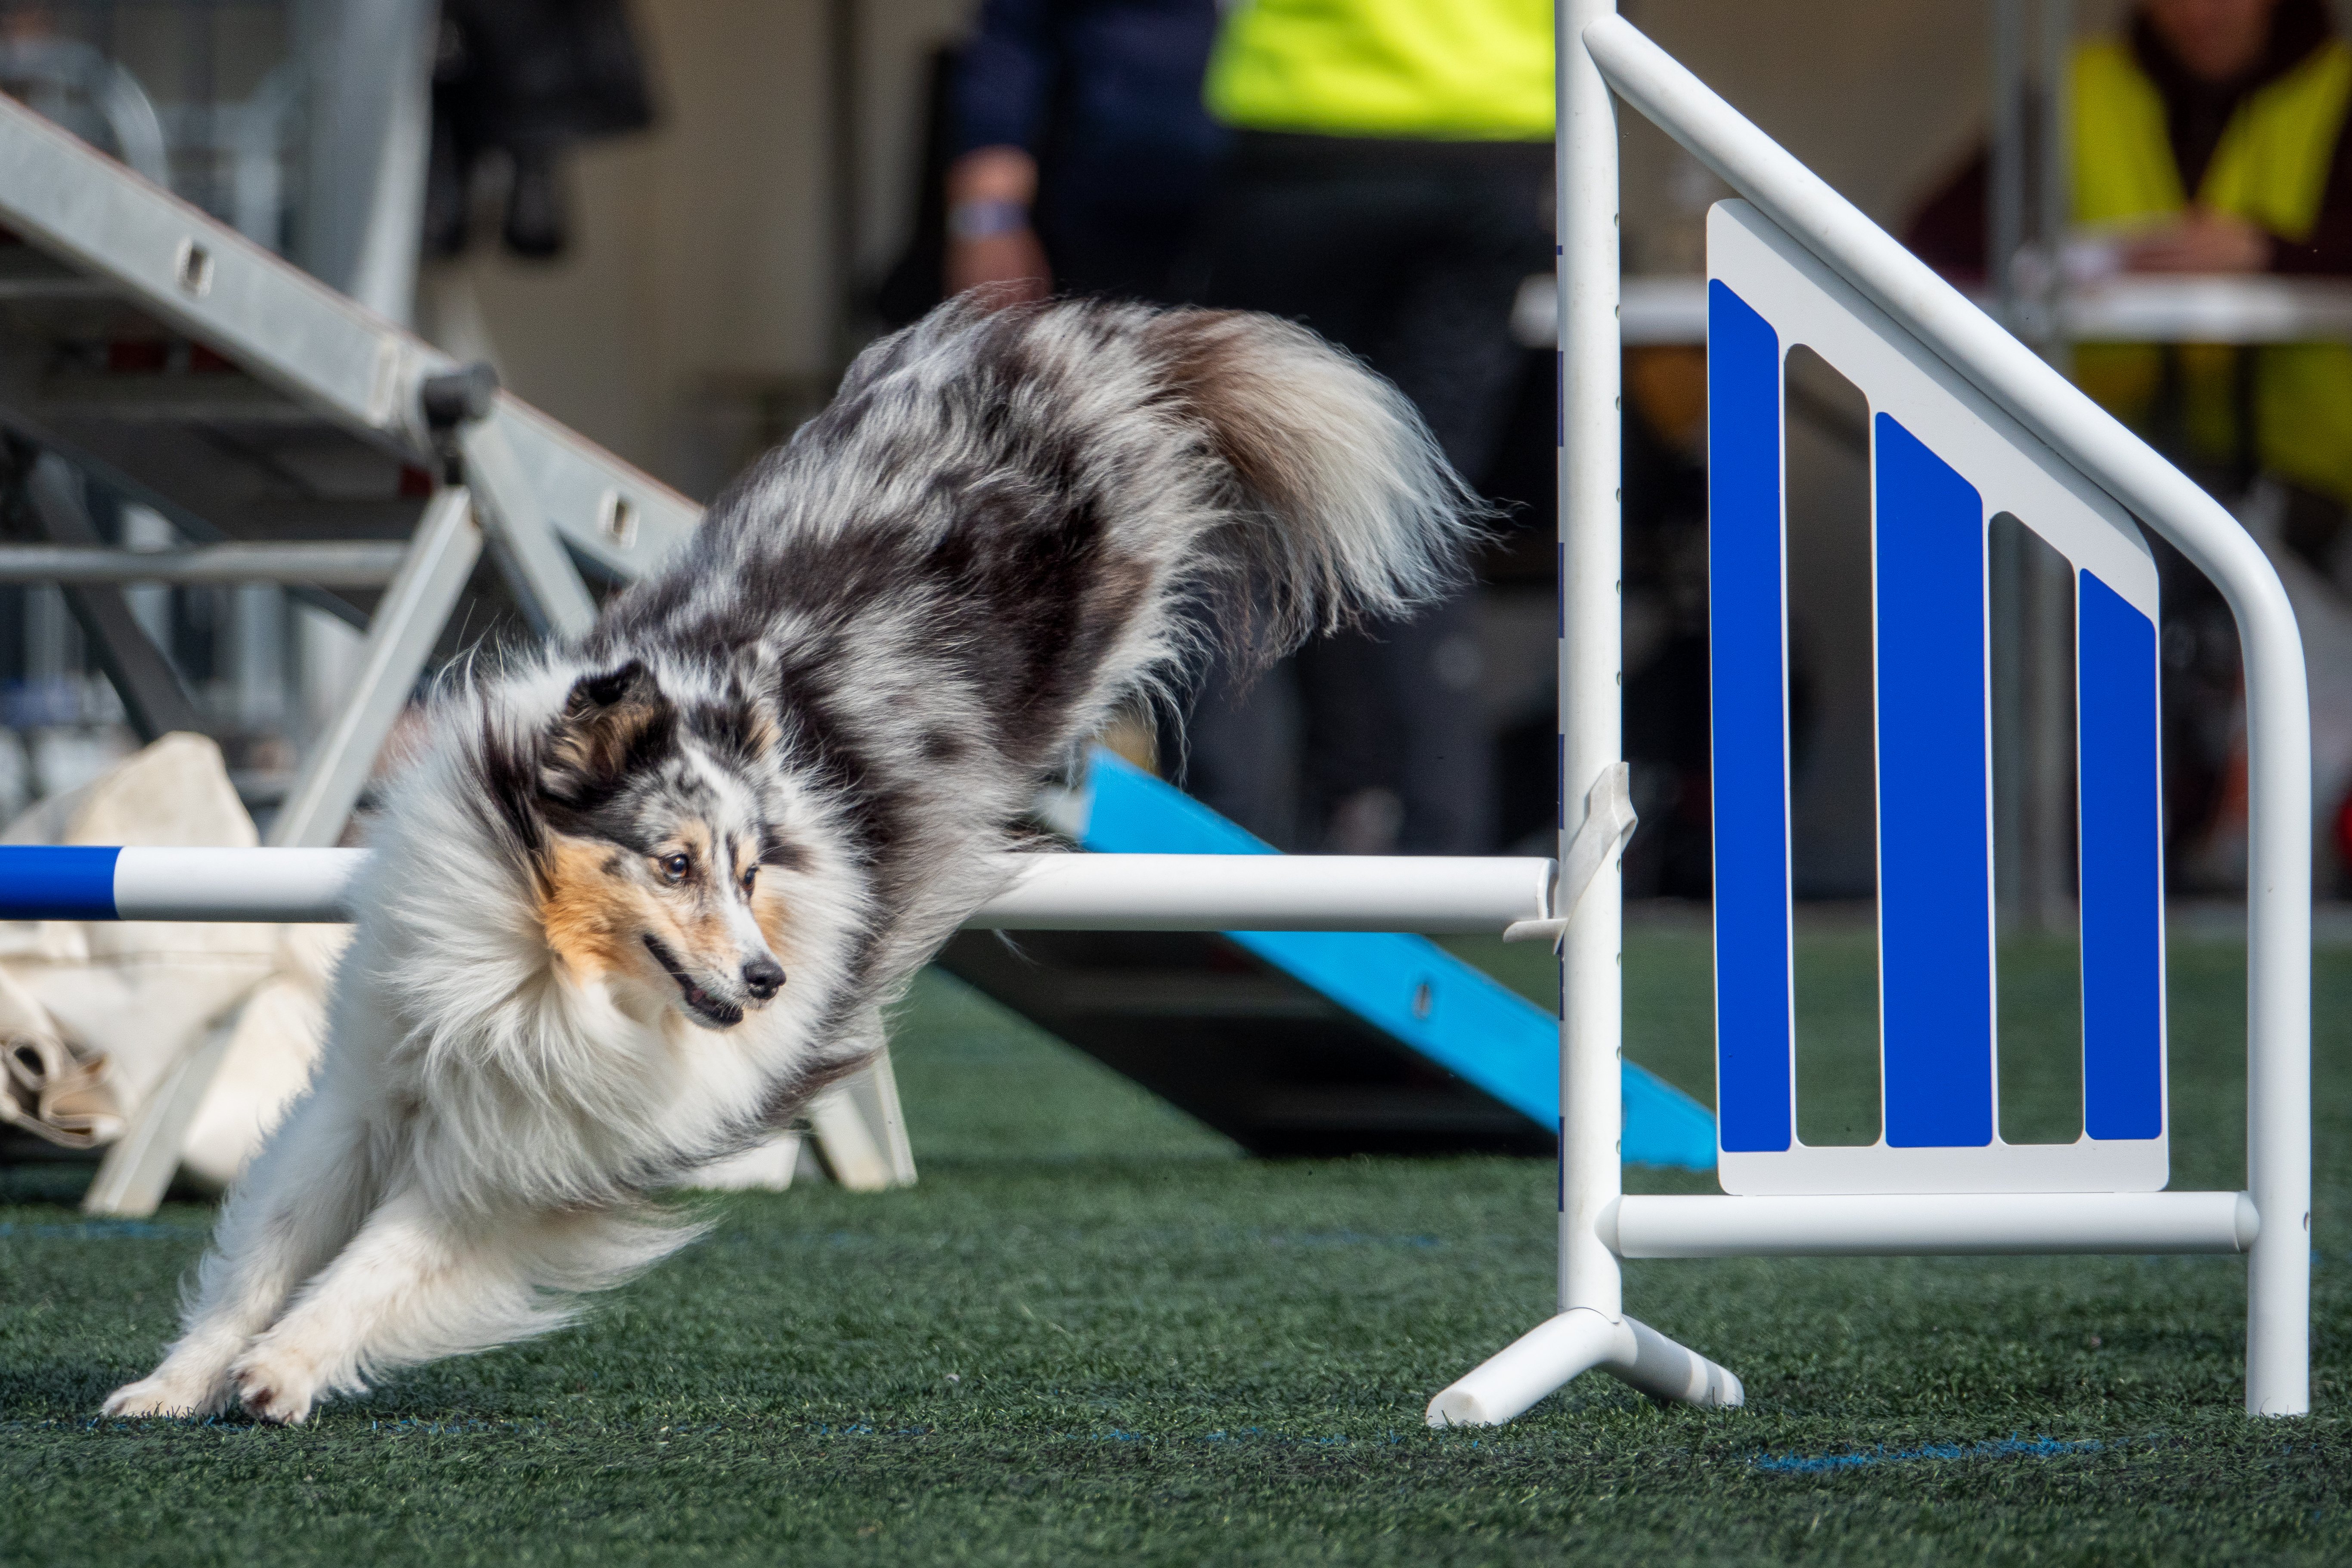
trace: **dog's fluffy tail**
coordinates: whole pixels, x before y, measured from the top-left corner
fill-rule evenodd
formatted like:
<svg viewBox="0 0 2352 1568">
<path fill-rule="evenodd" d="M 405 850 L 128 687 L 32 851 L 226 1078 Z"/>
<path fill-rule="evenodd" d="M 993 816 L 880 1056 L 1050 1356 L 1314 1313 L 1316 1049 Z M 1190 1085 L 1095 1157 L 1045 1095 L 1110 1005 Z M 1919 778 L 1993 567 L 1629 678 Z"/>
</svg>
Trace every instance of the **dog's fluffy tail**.
<svg viewBox="0 0 2352 1568">
<path fill-rule="evenodd" d="M 769 637 L 771 662 L 804 701 L 863 701 L 880 680 L 900 679 L 928 700 L 896 711 L 939 727 L 949 692 L 964 693 L 1019 767 L 1046 766 L 1130 696 L 1162 685 L 1188 653 L 1213 641 L 1242 668 L 1285 651 L 1317 629 L 1402 614 L 1453 586 L 1485 515 L 1411 405 L 1395 388 L 1303 327 L 1264 315 L 1078 300 L 987 310 L 967 297 L 868 349 L 852 367 L 833 404 L 720 500 L 681 565 L 606 617 L 609 634 L 635 641 Z"/>
<path fill-rule="evenodd" d="M 1185 310 L 1159 315 L 1142 334 L 1170 395 L 1195 423 L 1228 479 L 1216 498 L 1221 522 L 1202 542 L 1211 555 L 1244 574 L 1250 608 L 1270 611 L 1264 618 L 1228 616 L 1227 625 L 1257 654 L 1279 653 L 1316 629 L 1330 629 L 1357 616 L 1379 618 L 1404 613 L 1456 585 L 1485 513 L 1476 498 L 1447 462 L 1419 413 L 1397 388 L 1301 326 L 1265 315 Z"/>
<path fill-rule="evenodd" d="M 970 587 L 1009 588 L 1041 604 L 1075 601 L 1081 624 L 1096 610 L 1140 627 L 1188 593 L 1214 598 L 1213 631 L 1244 660 L 1283 652 L 1314 630 L 1403 613 L 1455 585 L 1486 513 L 1397 388 L 1302 326 L 1262 314 L 1078 300 L 987 310 L 967 296 L 861 354 L 835 401 L 742 494 L 752 513 L 776 502 L 787 551 L 821 552 L 855 535 L 907 531 L 915 549 L 945 549 Z M 1160 655 L 1173 649 L 1162 636 L 1146 635 Z"/>
</svg>

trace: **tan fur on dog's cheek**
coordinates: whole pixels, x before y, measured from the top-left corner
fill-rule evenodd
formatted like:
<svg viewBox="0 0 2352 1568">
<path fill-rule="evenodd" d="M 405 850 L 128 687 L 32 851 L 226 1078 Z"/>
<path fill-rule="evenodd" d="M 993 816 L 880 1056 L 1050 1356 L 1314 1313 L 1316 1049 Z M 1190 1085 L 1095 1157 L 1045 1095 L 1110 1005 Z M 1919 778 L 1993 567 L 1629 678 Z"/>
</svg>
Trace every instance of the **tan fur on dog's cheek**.
<svg viewBox="0 0 2352 1568">
<path fill-rule="evenodd" d="M 557 838 L 551 850 L 540 914 L 549 947 L 572 976 L 583 981 L 635 965 L 630 933 L 642 913 L 642 899 L 607 867 L 613 856 L 608 848 L 576 839 Z"/>
</svg>

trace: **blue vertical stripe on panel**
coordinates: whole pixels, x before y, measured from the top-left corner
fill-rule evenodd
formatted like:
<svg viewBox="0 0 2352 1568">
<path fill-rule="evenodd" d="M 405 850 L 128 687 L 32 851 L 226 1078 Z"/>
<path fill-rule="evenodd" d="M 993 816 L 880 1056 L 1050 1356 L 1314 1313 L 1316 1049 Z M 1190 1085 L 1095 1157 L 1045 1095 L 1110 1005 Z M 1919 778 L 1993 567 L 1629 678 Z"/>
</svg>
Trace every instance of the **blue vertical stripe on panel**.
<svg viewBox="0 0 2352 1568">
<path fill-rule="evenodd" d="M 119 847 L 21 846 L 0 848 L 0 919 L 108 921 L 117 919 L 114 899 L 114 874 Z"/>
<path fill-rule="evenodd" d="M 2092 1139 L 2150 1139 L 2163 1131 L 2162 1070 L 2163 924 L 2156 630 L 2152 621 L 2087 570 L 2078 577 L 2078 711 L 2082 976 L 2085 1131 Z"/>
<path fill-rule="evenodd" d="M 1791 1145 L 1791 1068 L 1780 345 L 1773 328 L 1720 281 L 1710 280 L 1708 318 L 1709 590 L 1719 1146 L 1728 1152 L 1780 1151 Z"/>
<path fill-rule="evenodd" d="M 1881 413 L 1874 418 L 1875 601 L 1884 1122 L 1886 1142 L 1898 1147 L 1983 1146 L 1993 1131 L 1991 917 L 1990 882 L 1983 506 L 1978 491 L 1894 419 Z"/>
</svg>

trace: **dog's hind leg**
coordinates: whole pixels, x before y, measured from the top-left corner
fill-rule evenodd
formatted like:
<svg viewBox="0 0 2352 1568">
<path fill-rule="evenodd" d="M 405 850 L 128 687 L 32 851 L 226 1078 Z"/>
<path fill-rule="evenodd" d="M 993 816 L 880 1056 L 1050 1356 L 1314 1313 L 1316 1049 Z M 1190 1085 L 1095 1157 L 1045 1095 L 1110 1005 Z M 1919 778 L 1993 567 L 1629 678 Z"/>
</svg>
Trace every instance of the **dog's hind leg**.
<svg viewBox="0 0 2352 1568">
<path fill-rule="evenodd" d="M 209 1415 L 231 1399 L 230 1367 L 278 1315 L 297 1287 L 326 1264 L 357 1231 L 374 1197 L 367 1137 L 345 1101 L 316 1088 L 290 1111 L 225 1203 L 212 1247 L 203 1259 L 183 1313 L 184 1332 L 152 1375 L 117 1390 L 103 1405 L 109 1415 Z"/>
<path fill-rule="evenodd" d="M 616 1210 L 516 1211 L 489 1217 L 439 1215 L 413 1187 L 394 1194 L 372 1214 L 352 1242 L 230 1369 L 237 1397 L 252 1414 L 273 1422 L 299 1423 L 322 1395 L 362 1390 L 367 1378 L 398 1366 L 483 1349 L 551 1329 L 568 1318 L 570 1294 L 616 1282 L 691 1238 L 693 1227 L 664 1226 L 638 1214 Z"/>
</svg>

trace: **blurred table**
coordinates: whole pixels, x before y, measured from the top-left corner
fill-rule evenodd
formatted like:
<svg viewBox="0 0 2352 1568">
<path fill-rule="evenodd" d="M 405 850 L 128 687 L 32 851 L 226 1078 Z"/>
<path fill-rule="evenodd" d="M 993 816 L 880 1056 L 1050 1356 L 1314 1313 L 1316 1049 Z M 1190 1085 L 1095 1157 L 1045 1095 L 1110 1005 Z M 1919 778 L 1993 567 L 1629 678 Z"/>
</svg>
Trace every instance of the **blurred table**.
<svg viewBox="0 0 2352 1568">
<path fill-rule="evenodd" d="M 2065 336 L 2073 342 L 2168 342 L 2248 343 L 2352 340 L 2352 282 L 2259 276 L 2121 276 L 2070 292 L 2064 303 Z M 1625 345 L 1703 344 L 1706 340 L 1706 279 L 1682 276 L 1627 276 L 1621 286 L 1621 331 Z M 1512 326 L 1516 341 L 1533 349 L 1556 343 L 1555 285 L 1551 274 L 1536 274 L 1524 280 L 1514 306 Z M 2038 336 L 2031 315 L 2020 324 L 2028 337 Z"/>
</svg>

